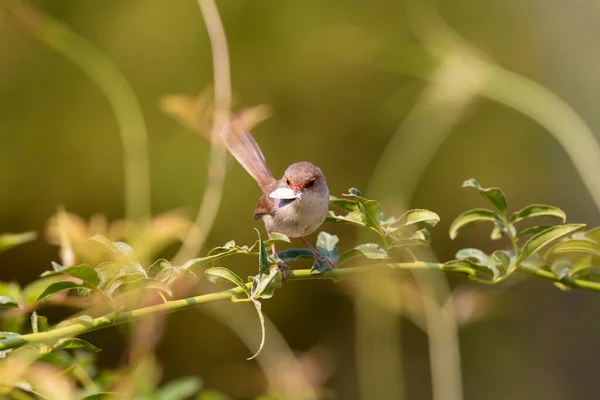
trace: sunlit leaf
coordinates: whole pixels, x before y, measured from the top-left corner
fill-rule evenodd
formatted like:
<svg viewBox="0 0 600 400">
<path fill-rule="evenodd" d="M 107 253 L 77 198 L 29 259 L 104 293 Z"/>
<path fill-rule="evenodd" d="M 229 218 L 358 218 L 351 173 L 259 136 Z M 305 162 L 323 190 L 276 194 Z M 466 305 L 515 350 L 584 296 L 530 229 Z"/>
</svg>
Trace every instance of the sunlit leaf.
<svg viewBox="0 0 600 400">
<path fill-rule="evenodd" d="M 23 233 L 14 234 L 10 233 L 0 234 L 0 253 L 10 249 L 19 245 L 25 243 L 35 240 L 37 236 L 36 232 L 27 232 Z"/>
<path fill-rule="evenodd" d="M 14 308 L 18 307 L 18 305 L 17 301 L 13 298 L 9 296 L 0 296 L 0 309 L 3 308 Z"/>
<path fill-rule="evenodd" d="M 440 221 L 440 217 L 435 213 L 431 211 L 423 209 L 414 209 L 406 212 L 399 218 L 394 221 L 391 225 L 395 227 L 400 228 L 415 225 L 422 226 L 426 226 L 433 227 Z"/>
<path fill-rule="evenodd" d="M 220 247 L 212 250 L 208 253 L 209 255 L 205 257 L 196 258 L 188 261 L 180 267 L 183 269 L 197 268 L 211 263 L 215 261 L 237 253 L 238 252 L 235 247 L 231 248 L 226 248 Z M 217 249 L 219 251 L 214 252 Z"/>
<path fill-rule="evenodd" d="M 54 329 L 62 328 L 68 326 L 76 324 L 80 324 L 86 327 L 87 328 L 89 328 L 93 326 L 93 319 L 91 316 L 87 315 L 81 315 L 76 317 L 68 319 L 57 324 L 55 328 Z"/>
<path fill-rule="evenodd" d="M 197 377 L 191 376 L 189 377 L 185 377 L 173 380 L 165 384 L 154 393 L 154 398 L 157 400 L 180 400 L 188 398 L 199 391 L 202 385 L 202 381 Z"/>
<path fill-rule="evenodd" d="M 253 282 L 250 294 L 251 298 L 259 298 L 268 299 L 272 297 L 274 293 L 275 289 L 282 287 L 282 275 L 281 271 L 277 265 L 271 265 L 268 273 L 260 273 L 253 277 Z"/>
<path fill-rule="evenodd" d="M 538 217 L 549 217 L 561 219 L 562 223 L 566 222 L 566 214 L 560 209 L 554 206 L 538 204 L 533 204 L 535 205 L 530 205 L 514 213 L 511 218 L 511 222 L 514 223 L 521 221 L 527 218 Z"/>
<path fill-rule="evenodd" d="M 585 253 L 592 256 L 600 257 L 600 244 L 591 241 L 585 240 L 580 240 L 572 239 L 561 242 L 555 245 L 548 250 L 544 256 L 544 258 L 548 258 L 553 257 L 559 254 L 570 253 Z"/>
<path fill-rule="evenodd" d="M 259 300 L 255 298 L 251 298 L 253 304 L 258 314 L 261 328 L 261 341 L 258 349 L 255 354 L 246 359 L 251 360 L 257 357 L 261 353 L 265 343 L 266 335 L 265 320 L 262 311 L 262 305 Z"/>
<path fill-rule="evenodd" d="M 100 352 L 101 349 L 86 341 L 82 339 L 78 338 L 64 338 L 58 340 L 52 347 L 53 350 L 72 349 L 82 349 L 89 350 L 95 352 Z"/>
<path fill-rule="evenodd" d="M 269 260 L 268 254 L 265 243 L 262 240 L 260 233 L 257 229 L 255 229 L 257 233 L 258 237 L 259 247 L 259 274 L 266 272 L 269 268 L 270 263 Z"/>
<path fill-rule="evenodd" d="M 55 293 L 67 290 L 85 287 L 80 284 L 74 282 L 68 281 L 57 282 L 53 283 L 46 288 L 38 297 L 37 301 L 42 301 Z"/>
<path fill-rule="evenodd" d="M 527 228 L 524 229 L 519 232 L 518 232 L 516 237 L 519 238 L 527 237 L 535 235 L 541 232 L 546 230 L 552 226 L 550 225 L 542 225 L 538 226 L 534 226 Z"/>
<path fill-rule="evenodd" d="M 490 235 L 490 239 L 493 240 L 497 240 L 501 239 L 503 235 L 503 231 L 501 227 L 496 224 L 492 230 Z"/>
<path fill-rule="evenodd" d="M 330 205 L 332 205 L 344 210 L 349 211 L 347 212 L 357 211 L 359 210 L 357 202 L 349 199 L 341 198 L 335 196 L 331 196 L 330 195 L 329 200 Z"/>
<path fill-rule="evenodd" d="M 56 275 L 57 273 L 64 274 L 77 278 L 84 282 L 84 286 L 91 288 L 97 288 L 100 282 L 100 279 L 96 271 L 90 266 L 86 264 L 82 264 L 77 266 L 65 268 L 58 272 L 52 271 L 42 274 L 42 276 Z"/>
<path fill-rule="evenodd" d="M 472 209 L 463 213 L 456 218 L 452 223 L 449 229 L 450 238 L 454 239 L 457 237 L 459 230 L 465 227 L 474 223 L 485 222 L 501 222 L 501 218 L 494 212 L 490 210 L 486 209 Z"/>
<path fill-rule="evenodd" d="M 356 200 L 361 216 L 364 225 L 377 231 L 377 232 L 381 232 L 380 221 L 381 211 L 381 207 L 380 203 L 374 200 L 370 200 L 365 198 L 361 196 L 360 192 L 356 188 L 351 188 L 347 194 L 343 194 L 343 196 Z"/>
<path fill-rule="evenodd" d="M 221 282 L 226 281 L 230 282 L 241 288 L 250 297 L 250 291 L 246 285 L 240 277 L 230 270 L 226 268 L 222 267 L 212 267 L 205 270 L 205 275 L 210 282 L 217 283 Z"/>
<path fill-rule="evenodd" d="M 580 230 L 584 228 L 586 224 L 570 224 L 566 225 L 553 226 L 533 236 L 524 245 L 516 264 L 519 264 L 524 260 L 536 253 L 544 247 L 553 242 L 561 238 Z"/>
<path fill-rule="evenodd" d="M 172 267 L 171 263 L 167 260 L 163 259 L 159 259 L 150 265 L 147 270 L 148 276 L 149 278 L 153 278 L 157 276 L 159 273 L 167 268 L 171 268 Z"/>
<path fill-rule="evenodd" d="M 561 280 L 568 276 L 569 276 L 570 272 L 573 267 L 573 262 L 566 260 L 560 260 L 553 262 L 550 267 L 551 271 L 551 272 L 555 274 L 557 278 Z"/>
<path fill-rule="evenodd" d="M 329 211 L 326 220 L 332 222 L 342 222 L 347 223 L 358 226 L 365 226 L 362 216 L 361 211 L 352 211 L 345 215 L 336 215 L 333 211 Z"/>
<path fill-rule="evenodd" d="M 504 276 L 509 271 L 512 269 L 513 265 L 511 257 L 504 251 L 494 251 L 491 256 L 489 265 L 492 269 L 494 273 L 494 279 L 498 279 Z"/>
<path fill-rule="evenodd" d="M 158 290 L 164 293 L 170 297 L 172 297 L 172 292 L 171 288 L 167 285 L 161 282 L 152 279 L 141 277 L 132 280 L 128 280 L 116 285 L 112 291 L 107 290 L 108 294 L 114 296 L 121 296 L 136 292 L 142 290 L 147 290 L 151 289 Z"/>
<path fill-rule="evenodd" d="M 506 199 L 502 191 L 498 188 L 485 188 L 481 187 L 477 180 L 473 179 L 469 179 L 463 183 L 463 187 L 473 187 L 477 189 L 481 195 L 489 200 L 493 204 L 495 209 L 502 215 L 506 215 L 507 208 L 507 204 Z"/>
<path fill-rule="evenodd" d="M 343 253 L 339 258 L 338 265 L 341 265 L 355 258 L 362 257 L 369 259 L 389 259 L 389 256 L 383 247 L 377 244 L 371 243 L 365 243 L 357 246 Z"/>
<path fill-rule="evenodd" d="M 36 311 L 33 311 L 32 315 L 31 316 L 31 324 L 33 333 L 44 332 L 48 330 L 49 330 L 48 319 L 44 316 L 38 315 Z"/>
<path fill-rule="evenodd" d="M 488 267 L 466 259 L 462 259 L 460 260 L 454 260 L 444 263 L 443 268 L 446 270 L 451 270 L 455 269 L 459 272 L 463 272 L 468 274 L 472 278 L 476 277 L 476 273 L 480 273 L 493 279 L 494 274 L 492 270 Z"/>
<path fill-rule="evenodd" d="M 336 236 L 323 231 L 318 234 L 316 248 L 319 252 L 321 256 L 326 258 L 332 264 L 336 264 L 339 259 L 339 252 L 336 246 L 339 240 L 340 239 Z M 329 269 L 329 265 L 327 261 L 316 260 L 311 270 L 311 274 L 319 274 L 324 272 Z"/>
<path fill-rule="evenodd" d="M 291 242 L 288 236 L 282 233 L 274 232 L 273 231 L 270 235 L 269 239 L 264 241 L 264 244 L 268 246 L 269 245 L 273 243 L 280 242 L 285 242 L 289 243 Z"/>
<path fill-rule="evenodd" d="M 588 238 L 593 240 L 600 244 L 600 227 L 595 227 L 585 232 L 585 236 Z"/>
<path fill-rule="evenodd" d="M 93 394 L 84 397 L 80 400 L 107 400 L 117 398 L 119 393 L 115 392 L 101 392 Z"/>
</svg>

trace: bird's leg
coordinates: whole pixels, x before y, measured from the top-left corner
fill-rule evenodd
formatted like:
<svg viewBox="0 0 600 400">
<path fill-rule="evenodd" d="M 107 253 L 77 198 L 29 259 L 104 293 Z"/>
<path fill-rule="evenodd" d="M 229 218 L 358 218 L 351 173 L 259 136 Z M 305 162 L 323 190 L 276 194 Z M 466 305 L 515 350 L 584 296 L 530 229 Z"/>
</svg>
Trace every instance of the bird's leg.
<svg viewBox="0 0 600 400">
<path fill-rule="evenodd" d="M 276 248 L 274 242 L 272 245 L 272 254 L 275 261 L 276 261 L 279 268 L 282 273 L 282 283 L 286 284 L 286 279 L 290 272 L 291 272 L 291 268 L 286 264 L 279 259 L 277 253 Z"/>
<path fill-rule="evenodd" d="M 338 280 L 335 276 L 333 263 L 326 257 L 325 257 L 302 236 L 298 236 L 309 248 L 313 253 L 316 261 L 323 262 L 327 263 L 327 265 L 333 279 L 336 281 Z"/>
</svg>

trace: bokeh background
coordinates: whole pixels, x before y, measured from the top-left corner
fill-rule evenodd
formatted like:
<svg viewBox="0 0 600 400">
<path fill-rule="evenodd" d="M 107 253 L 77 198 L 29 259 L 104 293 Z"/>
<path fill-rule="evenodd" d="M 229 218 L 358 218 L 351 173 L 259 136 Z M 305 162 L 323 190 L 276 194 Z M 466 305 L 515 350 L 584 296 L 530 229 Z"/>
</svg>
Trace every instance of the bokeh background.
<svg viewBox="0 0 600 400">
<path fill-rule="evenodd" d="M 309 160 L 322 167 L 334 195 L 354 186 L 394 211 L 409 207 L 430 209 L 440 214 L 441 222 L 433 231 L 433 252 L 425 256 L 449 261 L 460 247 L 475 247 L 490 251 L 507 244 L 489 241 L 489 227 L 477 226 L 451 241 L 447 233 L 451 220 L 467 208 L 484 205 L 476 192 L 461 188 L 462 181 L 475 176 L 483 185 L 503 187 L 513 211 L 533 202 L 560 206 L 573 222 L 599 225 L 598 158 L 600 83 L 599 63 L 600 3 L 594 0 L 567 2 L 555 0 L 417 1 L 227 1 L 217 2 L 229 44 L 234 109 L 264 103 L 271 106 L 272 116 L 253 130 L 274 174 L 279 176 L 291 162 Z M 395 275 L 339 284 L 323 281 L 293 282 L 262 305 L 271 322 L 265 352 L 293 357 L 321 394 L 339 399 L 505 399 L 594 399 L 597 395 L 596 385 L 600 327 L 598 294 L 580 291 L 562 292 L 547 281 L 515 277 L 497 286 L 481 286 L 461 277 Z M 28 283 L 58 259 L 58 249 L 44 241 L 45 224 L 61 205 L 86 219 L 99 212 L 111 220 L 124 218 L 125 200 L 123 150 L 115 115 L 101 89 L 80 68 L 36 38 L 3 10 L 0 17 L 0 232 L 39 231 L 41 239 L 1 255 L 0 279 Z M 194 95 L 214 85 L 210 44 L 198 5 L 193 0 L 68 0 L 46 0 L 27 3 L 61 22 L 105 54 L 129 82 L 141 107 L 148 131 L 152 215 L 180 209 L 193 219 L 207 184 L 210 142 L 189 130 L 161 109 L 161 98 L 176 93 Z M 156 350 L 164 382 L 184 375 L 198 375 L 207 387 L 217 389 L 236 399 L 254 398 L 282 382 L 295 382 L 294 371 L 245 360 L 257 347 L 259 327 L 250 305 L 226 304 L 170 314 Z M 242 244 L 254 242 L 253 207 L 261 192 L 241 166 L 229 161 L 221 205 L 202 252 L 233 239 Z M 89 340 L 104 349 L 99 360 L 104 368 L 119 365 L 128 340 L 122 330 L 112 329 L 88 335 Z M 325 223 L 322 229 L 340 236 L 340 248 L 350 248 L 363 238 L 353 229 Z M 424 324 L 421 293 L 443 304 L 452 289 L 455 312 L 434 306 Z M 255 271 L 255 260 L 241 257 L 227 260 L 226 266 L 245 276 Z M 55 321 L 70 314 L 67 308 L 50 315 Z M 161 256 L 171 257 L 178 248 L 173 244 Z M 198 292 L 217 290 L 199 283 Z"/>
</svg>

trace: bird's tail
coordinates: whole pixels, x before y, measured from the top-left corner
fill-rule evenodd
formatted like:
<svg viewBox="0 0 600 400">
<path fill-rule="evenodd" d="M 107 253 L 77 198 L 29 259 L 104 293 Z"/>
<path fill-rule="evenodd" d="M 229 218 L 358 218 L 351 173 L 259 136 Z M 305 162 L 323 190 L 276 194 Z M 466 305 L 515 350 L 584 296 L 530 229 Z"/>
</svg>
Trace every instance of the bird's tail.
<svg viewBox="0 0 600 400">
<path fill-rule="evenodd" d="M 274 178 L 266 163 L 266 161 L 258 145 L 252 136 L 235 118 L 225 124 L 220 133 L 220 135 L 230 152 L 244 168 L 256 181 L 264 192 L 273 182 Z"/>
</svg>

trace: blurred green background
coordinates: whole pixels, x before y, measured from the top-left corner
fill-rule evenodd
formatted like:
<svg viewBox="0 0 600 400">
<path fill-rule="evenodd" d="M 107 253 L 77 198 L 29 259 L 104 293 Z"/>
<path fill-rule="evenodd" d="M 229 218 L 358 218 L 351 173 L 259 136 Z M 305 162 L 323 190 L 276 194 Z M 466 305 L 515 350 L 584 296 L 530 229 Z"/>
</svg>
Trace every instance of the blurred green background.
<svg viewBox="0 0 600 400">
<path fill-rule="evenodd" d="M 433 231 L 433 250 L 438 260 L 450 260 L 458 248 L 475 247 L 489 251 L 504 245 L 489 241 L 487 227 L 475 227 L 451 242 L 446 231 L 453 218 L 467 208 L 484 205 L 476 192 L 460 188 L 463 180 L 474 177 L 483 184 L 503 187 L 513 211 L 530 203 L 549 203 L 564 209 L 572 222 L 600 225 L 598 207 L 572 161 L 579 160 L 593 177 L 598 160 L 587 159 L 593 152 L 575 131 L 573 112 L 596 134 L 600 129 L 600 52 L 596 41 L 600 34 L 600 3 L 594 1 L 527 0 L 445 1 L 427 4 L 414 1 L 218 1 L 229 45 L 234 108 L 266 103 L 272 107 L 273 116 L 253 131 L 276 177 L 293 161 L 309 160 L 322 167 L 333 195 L 353 186 L 395 210 L 407 206 L 434 210 L 443 220 Z M 0 14 L 0 232 L 42 231 L 59 205 L 85 218 L 100 212 L 112 220 L 124 217 L 123 152 L 115 116 L 101 90 L 82 70 L 17 26 L 7 13 Z M 160 98 L 173 93 L 195 94 L 213 84 L 210 44 L 198 5 L 193 0 L 68 0 L 31 1 L 32 5 L 65 24 L 103 52 L 114 62 L 135 90 L 147 124 L 150 155 L 152 214 L 183 208 L 191 218 L 197 210 L 206 182 L 210 144 L 161 111 Z M 459 325 L 462 383 L 465 399 L 594 399 L 600 341 L 599 294 L 560 291 L 548 282 L 514 277 L 498 286 L 482 286 L 454 276 L 449 281 L 462 300 L 456 302 Z M 403 306 L 354 299 L 359 285 L 313 281 L 288 284 L 262 306 L 317 387 L 323 387 L 336 399 L 397 398 L 403 389 L 408 399 L 433 398 L 427 335 L 406 316 Z M 247 348 L 237 332 L 215 315 L 249 323 L 240 328 L 258 335 L 258 325 L 250 305 L 224 304 L 206 309 L 188 310 L 169 315 L 165 334 L 157 349 L 165 380 L 191 374 L 234 398 L 251 398 L 266 391 L 270 373 L 254 361 L 245 361 L 257 344 L 255 335 Z M 205 250 L 232 240 L 251 244 L 255 235 L 251 214 L 261 192 L 240 165 L 230 162 L 222 202 Z M 58 258 L 57 248 L 39 240 L 2 255 L 0 279 L 28 283 Z M 359 349 L 380 336 L 384 325 L 357 326 L 357 300 L 390 311 L 400 334 L 390 339 L 391 356 L 364 360 Z M 538 84 L 543 95 L 535 98 L 500 84 L 506 99 L 532 106 L 518 111 L 485 95 L 490 69 L 471 62 L 475 59 L 514 72 Z M 104 349 L 100 357 L 102 366 L 118 366 L 126 339 L 116 329 L 89 334 L 89 340 Z M 322 229 L 340 235 L 340 248 L 351 248 L 358 239 L 354 230 L 325 223 Z M 240 258 L 226 263 L 242 277 L 256 269 L 252 259 Z M 531 109 L 540 110 L 561 134 L 561 142 L 533 119 Z M 588 153 L 566 152 L 565 143 L 583 144 Z M 387 365 L 388 359 L 401 360 L 401 376 L 394 375 L 395 367 Z M 389 289 L 389 298 L 402 289 L 402 283 Z M 553 105 L 556 97 L 564 101 L 557 113 Z M 68 315 L 68 310 L 58 310 L 54 319 Z M 177 249 L 172 246 L 162 255 L 171 257 Z M 379 291 L 366 285 L 360 291 Z M 368 397 L 370 385 L 379 387 Z"/>
</svg>

